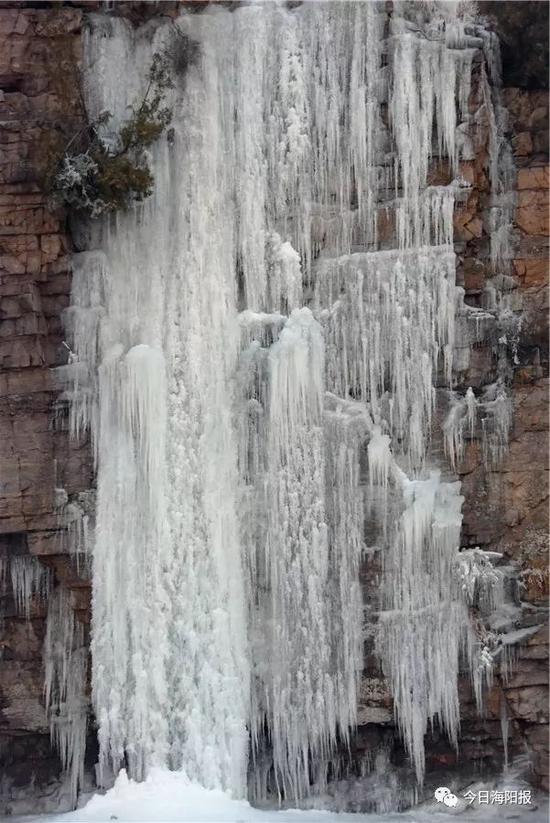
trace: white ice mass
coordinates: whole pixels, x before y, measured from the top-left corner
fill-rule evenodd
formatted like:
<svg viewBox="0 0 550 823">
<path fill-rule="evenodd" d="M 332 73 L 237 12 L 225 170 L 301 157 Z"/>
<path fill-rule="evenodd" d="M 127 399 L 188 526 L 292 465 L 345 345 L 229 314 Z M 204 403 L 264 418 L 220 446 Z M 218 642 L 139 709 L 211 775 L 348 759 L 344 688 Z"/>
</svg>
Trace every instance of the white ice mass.
<svg viewBox="0 0 550 823">
<path fill-rule="evenodd" d="M 300 801 L 325 787 L 336 745 L 346 745 L 355 722 L 363 660 L 364 606 L 359 574 L 367 524 L 381 557 L 382 585 L 376 612 L 376 649 L 394 694 L 396 719 L 420 783 L 424 774 L 424 733 L 436 722 L 456 744 L 459 727 L 457 672 L 465 659 L 480 693 L 479 647 L 467 614 L 472 586 L 457 569 L 462 503 L 459 485 L 443 472 L 431 450 L 436 384 L 451 390 L 456 347 L 469 348 L 473 326 L 455 284 L 452 215 L 458 184 L 429 186 L 428 171 L 433 157 L 448 156 L 454 176 L 470 148 L 465 137 L 474 50 L 483 39 L 463 3 L 396 3 L 389 31 L 383 2 L 282 4 L 257 2 L 229 11 L 217 7 L 133 29 L 123 18 L 93 14 L 85 42 L 85 71 L 89 112 L 111 111 L 119 123 L 142 88 L 153 53 L 173 45 L 175 29 L 198 44 L 198 56 L 170 91 L 174 135 L 151 148 L 155 192 L 143 205 L 96 223 L 90 250 L 75 255 L 72 301 L 67 317 L 72 355 L 70 388 L 73 429 L 91 429 L 97 469 L 97 509 L 93 540 L 92 695 L 99 740 L 99 779 L 107 785 L 123 766 L 138 781 L 162 769 L 183 770 L 193 784 L 240 799 Z M 504 394 L 489 398 L 455 397 L 444 429 L 446 449 L 454 466 L 485 409 L 487 461 L 498 458 L 510 426 Z M 79 780 L 84 745 L 80 707 L 65 681 L 80 646 L 65 630 L 66 646 L 54 654 L 48 674 L 55 714 L 66 711 L 64 730 L 52 727 L 74 780 Z M 78 820 L 102 820 L 102 799 L 95 799 Z M 396 217 L 393 247 L 381 230 L 382 216 Z M 265 819 L 244 804 L 234 820 Z M 127 789 L 120 776 L 112 800 Z M 280 821 L 303 818 L 289 811 Z"/>
</svg>

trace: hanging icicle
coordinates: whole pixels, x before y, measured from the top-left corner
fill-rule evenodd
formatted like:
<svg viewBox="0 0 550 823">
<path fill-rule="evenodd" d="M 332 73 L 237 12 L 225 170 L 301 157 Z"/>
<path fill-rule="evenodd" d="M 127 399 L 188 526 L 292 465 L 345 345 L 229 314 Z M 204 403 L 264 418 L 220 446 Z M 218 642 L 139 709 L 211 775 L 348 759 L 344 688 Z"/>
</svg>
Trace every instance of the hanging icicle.
<svg viewBox="0 0 550 823">
<path fill-rule="evenodd" d="M 429 466 L 436 384 L 451 386 L 457 305 L 452 211 L 459 184 L 428 186 L 431 161 L 447 162 L 454 176 L 471 149 L 465 137 L 474 49 L 462 4 L 424 3 L 416 16 L 408 3 L 396 3 L 390 21 L 383 3 L 242 4 L 232 12 L 215 7 L 140 31 L 118 17 L 93 16 L 85 45 L 86 95 L 92 116 L 108 108 L 116 125 L 143 84 L 153 54 L 171 44 L 175 29 L 198 44 L 196 60 L 170 91 L 173 135 L 150 148 L 155 192 L 142 206 L 95 224 L 92 249 L 74 258 L 72 305 L 68 312 L 72 430 L 91 429 L 97 468 L 97 504 L 93 546 L 92 697 L 99 729 L 100 769 L 106 776 L 124 763 L 140 779 L 155 765 L 185 770 L 190 779 L 245 796 L 249 749 L 253 755 L 251 787 L 257 798 L 273 791 L 286 801 L 301 799 L 324 781 L 336 742 L 347 742 L 356 717 L 363 651 L 363 606 L 359 578 L 367 516 L 380 526 L 383 577 L 377 648 L 393 688 L 396 714 L 419 781 L 424 773 L 423 735 L 437 720 L 456 743 L 459 718 L 456 682 L 461 654 L 474 660 L 466 600 L 456 583 L 462 497 Z M 473 392 L 445 426 L 445 443 L 454 466 L 477 425 Z M 507 418 L 496 396 L 488 452 L 503 441 Z M 395 238 L 381 238 L 384 217 L 394 224 Z M 361 491 L 361 460 L 367 465 L 368 495 Z"/>
<path fill-rule="evenodd" d="M 70 802 L 74 805 L 83 782 L 88 710 L 87 685 L 88 650 L 84 635 L 84 626 L 77 621 L 66 589 L 58 585 L 49 599 L 44 647 L 45 687 L 45 701 L 49 722 L 51 739 L 60 756 L 62 767 L 68 778 Z"/>
</svg>

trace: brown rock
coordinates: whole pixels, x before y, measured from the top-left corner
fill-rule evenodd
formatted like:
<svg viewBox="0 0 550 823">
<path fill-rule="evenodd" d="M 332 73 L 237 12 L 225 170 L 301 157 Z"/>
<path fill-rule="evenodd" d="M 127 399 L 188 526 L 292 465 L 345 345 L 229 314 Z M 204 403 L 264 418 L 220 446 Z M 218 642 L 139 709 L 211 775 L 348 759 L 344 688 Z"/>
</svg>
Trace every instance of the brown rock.
<svg viewBox="0 0 550 823">
<path fill-rule="evenodd" d="M 48 370 L 40 367 L 35 367 L 18 370 L 13 370 L 8 373 L 0 373 L 0 397 L 8 395 L 25 394 L 47 391 L 52 388 L 52 376 Z"/>
<path fill-rule="evenodd" d="M 44 642 L 43 619 L 46 613 L 44 604 L 40 602 L 38 598 L 34 598 L 33 608 L 31 612 L 32 618 L 28 620 L 23 617 L 5 617 L 2 635 L 4 640 L 1 644 L 3 656 L 10 660 L 27 661 L 35 661 L 40 659 Z M 41 619 L 36 619 L 38 615 Z"/>
<path fill-rule="evenodd" d="M 535 746 L 544 751 L 549 751 L 550 740 L 548 734 L 548 727 L 544 724 L 538 724 L 535 725 L 526 726 L 524 734 L 531 746 Z"/>
<path fill-rule="evenodd" d="M 518 190 L 523 190 L 527 189 L 532 190 L 548 190 L 550 182 L 549 174 L 550 170 L 550 166 L 540 166 L 542 167 L 523 168 L 518 170 L 517 179 L 517 186 Z"/>
<path fill-rule="evenodd" d="M 477 172 L 476 165 L 474 160 L 470 161 L 461 161 L 459 168 L 459 175 L 468 183 L 473 186 L 476 181 Z"/>
<path fill-rule="evenodd" d="M 543 685 L 537 685 L 531 686 L 527 685 L 519 688 L 504 689 L 508 704 L 517 718 L 526 721 L 534 723 L 548 723 L 548 687 Z"/>
<path fill-rule="evenodd" d="M 514 137 L 512 140 L 512 144 L 514 151 L 514 155 L 517 157 L 523 157 L 531 155 L 533 151 L 533 142 L 530 132 L 522 132 Z"/>
<path fill-rule="evenodd" d="M 485 285 L 486 273 L 486 268 L 482 261 L 476 258 L 469 257 L 464 260 L 463 269 L 464 285 L 465 291 L 482 291 Z"/>
<path fill-rule="evenodd" d="M 518 437 L 524 431 L 546 432 L 548 427 L 549 399 L 548 395 L 549 381 L 547 377 L 527 386 L 516 386 L 513 391 L 514 413 L 514 436 Z"/>
<path fill-rule="evenodd" d="M 544 661 L 525 659 L 521 659 L 516 662 L 513 672 L 506 683 L 506 688 L 516 688 L 525 686 L 532 687 L 530 686 L 548 685 L 548 667 Z"/>
<path fill-rule="evenodd" d="M 524 189 L 518 192 L 518 202 L 516 212 L 516 223 L 526 234 L 547 236 L 550 234 L 549 227 L 549 212 L 548 195 L 545 191 Z"/>
<path fill-rule="evenodd" d="M 516 275 L 520 280 L 521 285 L 529 287 L 532 286 L 546 285 L 548 281 L 549 267 L 548 261 L 544 259 L 540 260 L 518 260 L 513 261 L 514 270 Z"/>
<path fill-rule="evenodd" d="M 27 537 L 29 552 L 34 555 L 40 556 L 45 555 L 57 555 L 60 551 L 63 543 L 62 536 L 59 529 L 56 531 L 42 531 L 29 532 Z"/>
<path fill-rule="evenodd" d="M 0 340 L 0 368 L 11 369 L 44 365 L 46 361 L 43 348 L 39 337 L 33 335 L 28 337 L 20 336 L 10 340 Z"/>
<path fill-rule="evenodd" d="M 545 448 L 547 441 L 547 437 L 541 438 L 540 433 L 533 431 L 524 431 L 521 436 L 511 441 L 509 445 L 509 449 L 501 467 L 501 472 L 510 472 L 514 474 L 524 472 L 544 472 L 548 470 L 547 455 Z"/>
<path fill-rule="evenodd" d="M 42 667 L 40 661 L 24 662 L 9 660 L 0 660 L 0 729 L 34 730 L 47 731 L 48 725 L 43 704 L 43 676 Z"/>
</svg>

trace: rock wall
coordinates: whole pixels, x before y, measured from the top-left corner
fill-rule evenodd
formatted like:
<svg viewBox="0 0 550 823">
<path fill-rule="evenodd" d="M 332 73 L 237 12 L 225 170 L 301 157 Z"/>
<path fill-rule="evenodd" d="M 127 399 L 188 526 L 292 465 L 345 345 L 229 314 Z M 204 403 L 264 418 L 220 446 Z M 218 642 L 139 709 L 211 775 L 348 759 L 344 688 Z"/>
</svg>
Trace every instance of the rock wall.
<svg viewBox="0 0 550 823">
<path fill-rule="evenodd" d="M 72 496 L 94 484 L 88 444 L 68 439 L 66 415 L 51 369 L 66 360 L 61 314 L 69 303 L 71 243 L 66 231 L 64 214 L 50 211 L 40 187 L 40 163 L 45 134 L 74 109 L 74 94 L 60 60 L 79 60 L 82 10 L 67 8 L 25 8 L 13 3 L 0 6 L 0 391 L 0 560 L 6 573 L 1 591 L 0 656 L 0 757 L 2 774 L 0 812 L 9 813 L 15 800 L 20 811 L 34 811 L 36 807 L 27 785 L 33 778 L 37 792 L 54 806 L 59 797 L 60 762 L 50 743 L 50 732 L 43 699 L 44 681 L 42 653 L 47 605 L 39 596 L 34 597 L 28 621 L 15 602 L 6 557 L 27 558 L 22 562 L 44 564 L 54 568 L 56 585 L 62 578 L 74 584 L 60 513 L 59 488 Z M 85 606 L 81 598 L 74 606 Z"/>
<path fill-rule="evenodd" d="M 76 88 L 67 82 L 59 58 L 79 61 L 83 14 L 98 3 L 70 4 L 0 3 L 0 108 L 2 122 L 0 164 L 0 557 L 29 557 L 52 570 L 54 585 L 68 587 L 78 618 L 87 624 L 89 588 L 75 567 L 69 551 L 63 515 L 66 505 L 93 486 L 93 469 L 88 441 L 68 439 L 65 405 L 51 368 L 63 364 L 68 354 L 63 342 L 62 312 L 69 303 L 71 242 L 64 214 L 49 211 L 40 184 L 40 162 L 46 134 L 67 112 L 77 120 Z M 509 450 L 498 467 L 484 469 L 479 436 L 467 443 L 464 459 L 458 468 L 465 495 L 463 545 L 499 550 L 518 567 L 521 581 L 521 627 L 544 623 L 548 593 L 547 544 L 548 525 L 547 420 L 548 351 L 547 344 L 548 233 L 548 98 L 534 69 L 516 86 L 503 89 L 517 171 L 510 298 L 525 314 L 508 373 L 514 408 Z M 0 813 L 35 811 L 39 800 L 42 808 L 68 802 L 60 782 L 60 763 L 49 742 L 49 727 L 43 700 L 42 650 L 47 603 L 35 596 L 29 621 L 18 611 L 9 579 L 3 581 L 0 605 L 5 616 L 0 628 L 0 755 L 3 773 Z M 510 757 L 527 749 L 532 759 L 534 782 L 548 788 L 547 629 L 543 626 L 522 645 L 511 678 L 498 677 L 489 695 L 484 719 L 477 717 L 467 681 L 463 682 L 463 726 L 459 761 L 495 772 L 505 759 L 501 723 L 504 705 L 510 720 Z M 470 306 L 482 305 L 491 274 L 489 264 L 489 184 L 486 175 L 486 132 L 484 147 L 462 173 L 473 185 L 467 201 L 456 212 L 455 230 L 458 274 Z M 367 655 L 359 728 L 353 745 L 357 773 L 383 751 L 406 778 L 405 758 L 392 723 L 391 700 L 376 662 Z M 495 345 L 483 341 L 475 346 L 461 384 L 479 389 L 495 380 L 500 365 Z M 428 744 L 428 786 L 441 784 L 442 775 L 456 773 L 458 755 L 436 733 Z M 125 5 L 125 12 L 139 22 L 152 8 L 140 3 Z M 167 3 L 164 13 L 174 13 L 178 3 Z M 90 738 L 90 763 L 94 758 L 93 729 Z"/>
<path fill-rule="evenodd" d="M 519 569 L 521 617 L 517 626 L 542 626 L 520 647 L 511 678 L 499 677 L 489 701 L 489 711 L 501 713 L 503 700 L 512 723 L 510 733 L 519 752 L 524 748 L 532 753 L 533 782 L 548 791 L 548 256 L 549 235 L 548 96 L 544 89 L 504 88 L 502 99 L 509 116 L 509 131 L 517 173 L 514 189 L 515 210 L 512 233 L 512 278 L 507 285 L 510 304 L 523 312 L 516 347 L 509 358 L 509 380 L 513 411 L 513 421 L 508 448 L 500 464 L 487 471 L 479 457 L 479 441 L 470 442 L 459 472 L 465 497 L 463 543 L 499 551 Z M 468 237 L 461 227 L 457 236 L 465 245 L 459 273 L 463 278 L 467 302 L 478 306 L 488 279 L 486 240 L 489 198 L 485 190 L 482 170 L 476 169 L 472 198 L 482 223 L 477 236 Z M 495 348 L 479 346 L 476 352 L 468 384 L 492 382 L 497 369 Z"/>
</svg>

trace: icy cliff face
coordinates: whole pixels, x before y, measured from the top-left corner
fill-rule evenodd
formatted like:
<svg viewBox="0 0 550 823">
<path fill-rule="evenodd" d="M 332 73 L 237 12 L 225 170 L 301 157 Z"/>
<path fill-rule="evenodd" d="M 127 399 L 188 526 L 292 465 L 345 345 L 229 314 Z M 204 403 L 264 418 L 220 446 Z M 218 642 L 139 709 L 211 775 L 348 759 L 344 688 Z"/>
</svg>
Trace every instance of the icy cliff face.
<svg viewBox="0 0 550 823">
<path fill-rule="evenodd" d="M 251 4 L 231 12 L 215 9 L 135 31 L 117 18 L 96 17 L 86 43 L 86 74 L 91 112 L 109 109 L 120 119 L 141 88 L 154 51 L 177 48 L 176 28 L 199 44 L 199 56 L 173 91 L 174 139 L 153 147 L 154 195 L 143 206 L 99 225 L 94 249 L 76 258 L 70 323 L 74 356 L 72 396 L 74 425 L 92 430 L 97 462 L 97 506 L 93 564 L 92 687 L 104 777 L 124 764 L 140 779 L 154 766 L 183 767 L 192 781 L 246 795 L 249 750 L 252 792 L 299 799 L 323 784 L 336 740 L 346 741 L 356 719 L 358 683 L 362 667 L 363 611 L 359 574 L 367 518 L 383 554 L 383 575 L 377 648 L 393 689 L 396 716 L 420 782 L 424 771 L 423 737 L 430 723 L 439 723 L 456 741 L 459 719 L 456 681 L 461 654 L 480 677 L 464 592 L 456 577 L 462 504 L 458 484 L 444 482 L 429 454 L 437 374 L 451 387 L 457 303 L 451 215 L 458 182 L 446 187 L 427 186 L 431 158 L 446 155 L 454 171 L 469 148 L 465 136 L 473 50 L 484 42 L 465 32 L 476 29 L 460 3 L 397 3 L 391 20 L 376 2 L 325 4 Z M 395 215 L 395 249 L 378 232 L 383 214 Z M 369 490 L 361 489 L 360 454 L 366 455 Z M 460 451 L 460 433 L 448 426 L 448 447 Z"/>
</svg>

